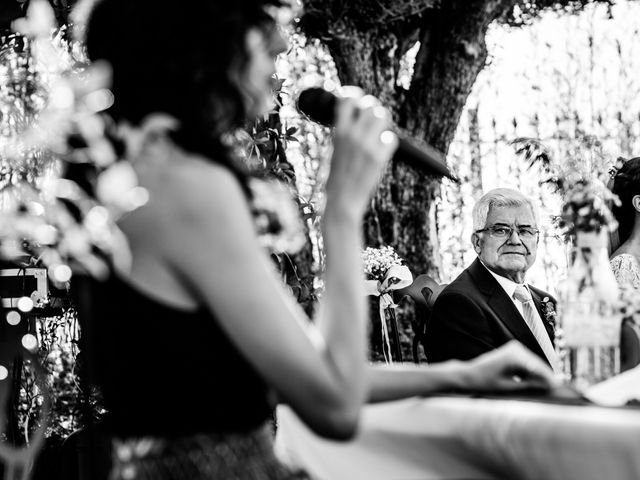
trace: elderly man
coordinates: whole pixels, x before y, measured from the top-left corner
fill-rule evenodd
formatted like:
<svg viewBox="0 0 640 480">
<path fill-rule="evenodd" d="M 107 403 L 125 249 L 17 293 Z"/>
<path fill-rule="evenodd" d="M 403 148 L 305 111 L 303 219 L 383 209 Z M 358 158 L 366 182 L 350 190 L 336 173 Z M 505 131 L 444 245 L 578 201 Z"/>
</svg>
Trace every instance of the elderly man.
<svg viewBox="0 0 640 480">
<path fill-rule="evenodd" d="M 429 362 L 436 362 L 452 359 L 469 359 L 496 348 L 512 339 L 516 339 L 554 367 L 558 366 L 553 344 L 554 339 L 553 326 L 546 315 L 555 307 L 555 302 L 549 294 L 525 283 L 525 274 L 535 260 L 539 234 L 536 208 L 532 201 L 517 191 L 511 189 L 499 188 L 486 193 L 473 207 L 473 227 L 472 242 L 478 258 L 441 292 L 436 301 L 427 327 L 426 344 L 426 354 Z M 543 300 L 549 304 L 543 306 Z"/>
</svg>

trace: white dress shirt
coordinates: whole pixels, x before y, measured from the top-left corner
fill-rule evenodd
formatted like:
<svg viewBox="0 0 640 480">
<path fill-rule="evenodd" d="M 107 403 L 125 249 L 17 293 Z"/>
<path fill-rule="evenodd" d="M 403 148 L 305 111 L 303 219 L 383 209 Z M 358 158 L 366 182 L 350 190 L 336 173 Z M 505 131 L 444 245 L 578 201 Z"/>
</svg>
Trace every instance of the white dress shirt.
<svg viewBox="0 0 640 480">
<path fill-rule="evenodd" d="M 523 308 L 521 302 L 514 300 L 514 292 L 518 286 L 522 286 L 528 290 L 531 296 L 531 292 L 526 284 L 519 284 L 507 278 L 497 274 L 489 269 L 481 262 L 480 262 L 496 280 L 498 282 L 521 315 L 524 318 Z M 537 308 L 534 308 L 534 314 L 537 318 L 535 319 L 540 322 L 543 322 L 538 312 Z"/>
<path fill-rule="evenodd" d="M 518 284 L 507 278 L 499 275 L 490 270 L 483 263 L 483 265 L 496 280 L 503 289 L 516 308 L 536 339 L 555 372 L 560 372 L 560 365 L 550 337 L 542 319 L 539 314 L 530 291 L 526 284 Z M 531 308 L 528 308 L 529 314 L 529 319 L 525 316 L 522 303 L 514 298 L 515 289 L 522 286 L 527 291 L 532 302 Z"/>
</svg>

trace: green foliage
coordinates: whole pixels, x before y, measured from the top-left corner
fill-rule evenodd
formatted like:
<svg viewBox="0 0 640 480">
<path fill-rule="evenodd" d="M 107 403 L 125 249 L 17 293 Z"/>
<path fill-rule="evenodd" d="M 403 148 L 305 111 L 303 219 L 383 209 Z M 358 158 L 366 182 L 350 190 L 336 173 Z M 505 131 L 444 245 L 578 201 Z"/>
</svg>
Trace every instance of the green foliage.
<svg viewBox="0 0 640 480">
<path fill-rule="evenodd" d="M 40 425 L 45 394 L 51 396 L 51 410 L 47 418 L 47 437 L 63 439 L 86 424 L 89 420 L 93 422 L 100 418 L 103 412 L 98 395 L 90 390 L 87 385 L 82 383 L 78 363 L 78 348 L 79 330 L 76 310 L 68 307 L 58 316 L 37 317 L 33 319 L 40 345 L 37 354 L 44 375 L 47 392 L 43 391 L 37 380 L 37 372 L 28 361 L 22 363 L 21 378 L 16 406 L 17 429 L 21 434 L 22 442 L 27 442 L 33 429 Z"/>
<path fill-rule="evenodd" d="M 256 119 L 247 129 L 250 133 L 252 141 L 252 150 L 250 154 L 258 157 L 271 176 L 290 185 L 295 185 L 295 171 L 293 165 L 287 161 L 286 149 L 289 143 L 299 141 L 296 136 L 297 128 L 282 123 L 280 112 L 282 104 L 282 96 L 287 94 L 282 89 L 285 80 L 276 78 L 273 84 L 274 92 L 275 108 L 270 114 L 263 118 Z"/>
<path fill-rule="evenodd" d="M 240 134 L 239 139 L 243 145 L 243 157 L 248 166 L 252 167 L 255 172 L 267 178 L 273 178 L 289 186 L 290 190 L 297 193 L 295 167 L 288 161 L 286 150 L 291 143 L 298 143 L 297 127 L 283 123 L 280 113 L 283 103 L 283 97 L 289 94 L 283 90 L 284 79 L 275 78 L 273 85 L 274 99 L 274 109 L 266 117 L 257 119 L 245 127 L 245 134 Z M 283 253 L 273 254 L 273 258 L 284 280 L 297 300 L 309 315 L 312 315 L 318 298 L 318 291 L 315 280 L 317 272 L 314 267 L 312 248 L 309 238 L 309 229 L 308 222 L 316 218 L 317 212 L 313 204 L 297 194 L 295 198 L 299 213 L 304 221 L 304 233 L 307 240 L 302 250 L 294 254 Z"/>
</svg>

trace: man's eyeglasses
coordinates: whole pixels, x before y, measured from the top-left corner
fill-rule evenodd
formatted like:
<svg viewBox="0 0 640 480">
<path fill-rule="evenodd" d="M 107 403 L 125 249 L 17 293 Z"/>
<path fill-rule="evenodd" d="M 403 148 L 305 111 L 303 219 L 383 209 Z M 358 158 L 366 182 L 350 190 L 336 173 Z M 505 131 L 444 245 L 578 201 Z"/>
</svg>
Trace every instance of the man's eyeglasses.
<svg viewBox="0 0 640 480">
<path fill-rule="evenodd" d="M 488 232 L 491 237 L 502 239 L 510 238 L 514 230 L 516 231 L 521 239 L 530 240 L 536 238 L 539 234 L 539 230 L 532 227 L 523 226 L 521 227 L 514 227 L 498 225 L 494 225 L 483 229 L 477 230 L 476 233 L 484 232 Z"/>
</svg>

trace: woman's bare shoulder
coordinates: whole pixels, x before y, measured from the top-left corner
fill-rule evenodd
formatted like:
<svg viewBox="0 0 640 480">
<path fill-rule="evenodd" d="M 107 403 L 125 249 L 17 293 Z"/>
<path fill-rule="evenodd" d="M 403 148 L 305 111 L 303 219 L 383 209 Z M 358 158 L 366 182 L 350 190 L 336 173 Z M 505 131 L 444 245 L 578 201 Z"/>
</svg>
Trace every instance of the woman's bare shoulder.
<svg viewBox="0 0 640 480">
<path fill-rule="evenodd" d="M 177 237 L 192 234 L 203 229 L 211 229 L 213 225 L 219 225 L 230 222 L 235 218 L 248 214 L 247 200 L 239 180 L 228 167 L 193 155 L 179 152 L 165 162 L 161 159 L 148 162 L 138 167 L 140 184 L 149 191 L 149 200 L 147 204 L 131 214 L 122 222 L 128 234 L 141 238 L 153 238 L 157 244 L 164 244 L 165 240 L 175 242 Z"/>
<path fill-rule="evenodd" d="M 150 191 L 150 198 L 158 201 L 165 213 L 175 212 L 182 213 L 183 208 L 191 208 L 195 205 L 200 210 L 222 203 L 227 207 L 232 207 L 232 201 L 244 203 L 244 194 L 239 180 L 229 168 L 221 164 L 199 156 L 180 151 L 173 151 L 173 157 L 148 169 L 145 180 L 146 186 Z"/>
<path fill-rule="evenodd" d="M 185 183 L 190 185 L 194 188 L 200 188 L 211 190 L 208 186 L 215 184 L 216 186 L 230 188 L 234 185 L 240 186 L 236 177 L 228 167 L 218 162 L 207 159 L 201 156 L 184 152 L 177 152 L 171 160 L 165 164 L 160 172 L 166 185 L 173 185 L 177 188 L 183 187 Z"/>
<path fill-rule="evenodd" d="M 178 213 L 185 214 L 184 209 L 191 211 L 195 214 L 203 213 L 208 216 L 212 214 L 226 216 L 240 209 L 247 209 L 247 199 L 238 177 L 226 166 L 195 157 L 189 159 L 176 167 L 175 176 L 171 191 L 177 202 L 175 206 Z"/>
</svg>

